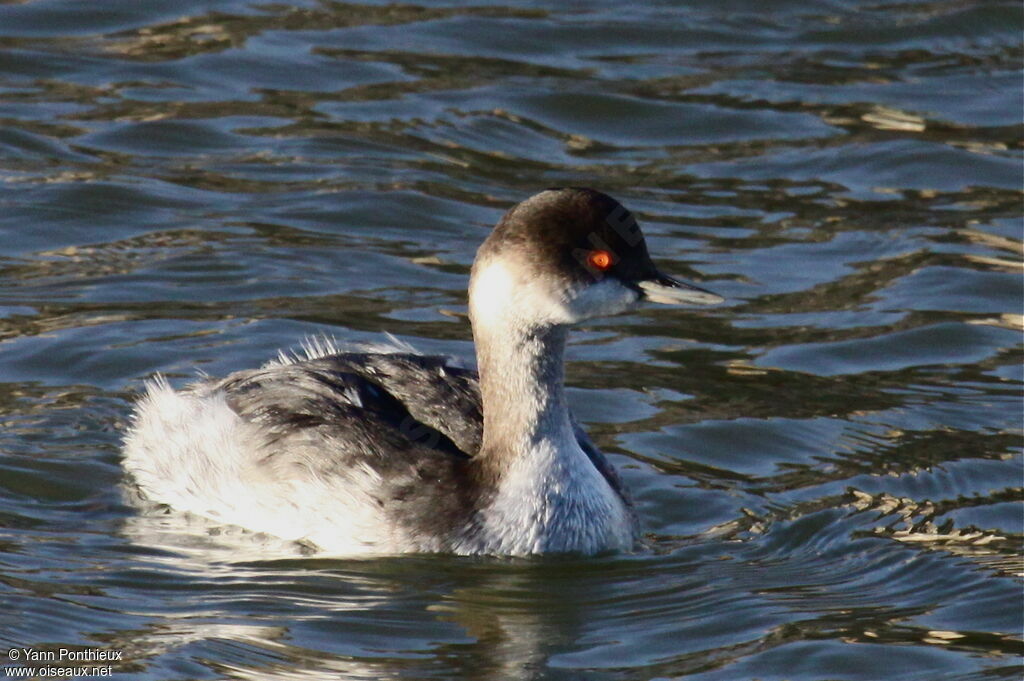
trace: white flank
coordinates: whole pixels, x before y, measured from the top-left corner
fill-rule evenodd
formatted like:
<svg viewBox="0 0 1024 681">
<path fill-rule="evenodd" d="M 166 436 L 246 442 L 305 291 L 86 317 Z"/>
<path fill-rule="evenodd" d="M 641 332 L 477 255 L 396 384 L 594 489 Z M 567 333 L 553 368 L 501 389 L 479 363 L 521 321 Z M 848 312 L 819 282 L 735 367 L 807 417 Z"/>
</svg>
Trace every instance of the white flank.
<svg viewBox="0 0 1024 681">
<path fill-rule="evenodd" d="M 161 377 L 149 383 L 146 396 L 138 403 L 132 427 L 125 438 L 124 465 L 148 499 L 227 525 L 234 525 L 313 545 L 327 553 L 341 555 L 396 553 L 410 550 L 409 538 L 398 535 L 386 521 L 375 502 L 364 493 L 376 486 L 377 473 L 369 468 L 354 469 L 329 481 L 317 477 L 307 468 L 298 465 L 286 470 L 261 461 L 268 453 L 257 426 L 244 421 L 227 405 L 224 394 L 216 391 L 174 392 Z M 301 457 L 292 456 L 289 461 L 301 461 Z"/>
</svg>

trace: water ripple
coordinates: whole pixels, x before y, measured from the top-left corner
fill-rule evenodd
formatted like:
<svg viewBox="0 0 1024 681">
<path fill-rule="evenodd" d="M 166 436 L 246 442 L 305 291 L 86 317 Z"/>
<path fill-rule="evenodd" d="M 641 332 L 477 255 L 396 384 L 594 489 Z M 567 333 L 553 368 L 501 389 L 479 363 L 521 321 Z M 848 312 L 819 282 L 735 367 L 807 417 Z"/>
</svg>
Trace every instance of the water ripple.
<svg viewBox="0 0 1024 681">
<path fill-rule="evenodd" d="M 1010 2 L 772 2 L 769 13 L 745 3 L 596 3 L 358 4 L 320 0 L 151 3 L 110 0 L 99 6 L 65 1 L 8 3 L 0 9 L 0 590 L 0 641 L 11 647 L 98 646 L 126 651 L 119 673 L 136 678 L 540 678 L 1007 679 L 1020 677 L 1022 538 L 1022 177 L 1021 13 Z M 475 247 L 503 210 L 540 187 L 589 184 L 616 195 L 639 214 L 659 265 L 726 295 L 727 305 L 702 311 L 651 310 L 586 325 L 573 338 L 568 378 L 578 414 L 627 479 L 645 523 L 645 548 L 634 555 L 523 561 L 426 556 L 358 561 L 324 559 L 304 547 L 132 505 L 117 456 L 133 393 L 156 371 L 179 381 L 254 365 L 314 333 L 363 342 L 388 329 L 427 351 L 471 355 L 464 286 Z"/>
</svg>

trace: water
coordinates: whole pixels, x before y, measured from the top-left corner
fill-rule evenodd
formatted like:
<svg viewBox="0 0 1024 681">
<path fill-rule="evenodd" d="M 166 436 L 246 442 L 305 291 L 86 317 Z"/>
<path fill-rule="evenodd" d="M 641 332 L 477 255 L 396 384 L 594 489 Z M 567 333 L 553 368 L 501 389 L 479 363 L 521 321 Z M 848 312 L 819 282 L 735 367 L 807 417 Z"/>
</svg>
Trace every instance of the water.
<svg viewBox="0 0 1024 681">
<path fill-rule="evenodd" d="M 992 680 L 1021 676 L 1022 90 L 1021 9 L 1011 2 L 821 0 L 813 2 L 368 4 L 37 0 L 0 3 L 0 649 L 120 651 L 110 671 L 124 679 L 833 679 Z M 660 265 L 729 297 L 726 306 L 690 311 L 658 309 L 589 324 L 574 335 L 568 372 L 575 409 L 633 489 L 649 548 L 627 556 L 517 560 L 424 556 L 374 560 L 272 557 L 272 539 L 216 531 L 178 516 L 140 513 L 125 498 L 118 443 L 142 380 L 161 371 L 177 383 L 252 366 L 315 333 L 364 342 L 387 330 L 427 351 L 472 356 L 463 289 L 475 247 L 504 208 L 546 186 L 588 184 L 613 194 L 639 214 Z"/>
</svg>

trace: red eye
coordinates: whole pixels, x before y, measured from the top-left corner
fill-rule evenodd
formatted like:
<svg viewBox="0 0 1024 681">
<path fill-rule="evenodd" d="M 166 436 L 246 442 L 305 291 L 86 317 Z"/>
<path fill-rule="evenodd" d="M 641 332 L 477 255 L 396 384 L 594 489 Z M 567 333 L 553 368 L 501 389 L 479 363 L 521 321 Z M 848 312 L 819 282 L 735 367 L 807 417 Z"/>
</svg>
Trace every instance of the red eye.
<svg viewBox="0 0 1024 681">
<path fill-rule="evenodd" d="M 593 250 L 588 255 L 588 261 L 589 265 L 598 270 L 603 271 L 607 270 L 612 266 L 613 262 L 612 254 L 605 250 Z"/>
</svg>

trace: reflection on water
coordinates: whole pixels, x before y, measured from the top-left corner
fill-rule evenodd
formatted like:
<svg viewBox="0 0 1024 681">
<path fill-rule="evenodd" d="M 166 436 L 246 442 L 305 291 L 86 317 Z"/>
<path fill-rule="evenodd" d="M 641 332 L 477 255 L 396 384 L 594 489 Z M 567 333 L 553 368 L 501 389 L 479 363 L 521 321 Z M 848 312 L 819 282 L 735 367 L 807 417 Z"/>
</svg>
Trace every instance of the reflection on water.
<svg viewBox="0 0 1024 681">
<path fill-rule="evenodd" d="M 338 2 L 80 3 L 57 1 L 0 4 L 0 425 L 0 645 L 122 649 L 121 678 L 404 678 L 995 679 L 1020 677 L 1022 490 L 1022 104 L 1019 6 L 1004 2 L 773 3 L 768 13 L 747 3 L 556 4 L 349 4 Z M 131 401 L 144 378 L 159 370 L 175 381 L 252 366 L 315 333 L 363 343 L 387 330 L 427 351 L 472 358 L 464 290 L 473 251 L 504 208 L 547 185 L 588 184 L 613 194 L 639 214 L 662 267 L 727 295 L 728 305 L 696 311 L 651 310 L 591 324 L 573 336 L 568 375 L 576 412 L 627 479 L 645 523 L 647 548 L 638 555 L 534 560 L 456 559 L 438 555 L 362 561 L 325 560 L 299 545 L 207 525 L 157 508 L 141 513 L 127 500 L 117 452 Z"/>
</svg>

